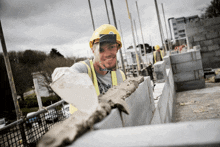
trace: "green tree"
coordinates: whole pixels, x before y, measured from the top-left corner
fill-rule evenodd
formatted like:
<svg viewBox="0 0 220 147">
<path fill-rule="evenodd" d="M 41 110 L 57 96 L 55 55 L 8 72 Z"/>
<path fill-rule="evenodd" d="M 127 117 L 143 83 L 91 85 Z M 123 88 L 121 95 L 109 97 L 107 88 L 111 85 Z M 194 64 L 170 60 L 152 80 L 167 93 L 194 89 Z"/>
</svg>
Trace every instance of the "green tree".
<svg viewBox="0 0 220 147">
<path fill-rule="evenodd" d="M 207 7 L 203 9 L 205 9 L 205 13 L 203 13 L 201 17 L 204 18 L 211 18 L 220 16 L 220 1 L 218 0 L 213 0 L 209 3 L 211 4 Z"/>
</svg>

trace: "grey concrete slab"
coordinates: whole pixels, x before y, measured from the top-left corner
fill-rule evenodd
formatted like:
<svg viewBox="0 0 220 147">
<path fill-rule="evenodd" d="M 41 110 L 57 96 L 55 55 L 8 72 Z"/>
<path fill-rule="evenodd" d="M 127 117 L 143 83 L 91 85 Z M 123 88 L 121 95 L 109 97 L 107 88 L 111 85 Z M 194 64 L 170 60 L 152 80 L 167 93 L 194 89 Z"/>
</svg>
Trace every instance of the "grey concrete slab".
<svg viewBox="0 0 220 147">
<path fill-rule="evenodd" d="M 176 64 L 176 71 L 177 73 L 186 72 L 194 70 L 199 70 L 203 69 L 202 60 L 198 60 L 194 61 L 188 62 Z"/>
<path fill-rule="evenodd" d="M 205 80 L 203 79 L 199 79 L 201 80 L 197 80 L 182 82 L 176 82 L 176 85 L 177 91 L 183 91 L 187 90 L 200 89 L 205 87 Z"/>
<path fill-rule="evenodd" d="M 210 119 L 220 119 L 220 83 L 206 83 L 206 87 L 201 89 L 185 91 L 181 92 L 177 92 L 176 98 L 175 111 L 176 109 L 175 116 L 175 122 L 181 122 L 192 121 Z"/>
<path fill-rule="evenodd" d="M 95 131 L 91 131 L 85 134 L 79 138 L 71 145 L 68 147 L 86 147 L 84 146 L 97 147 L 124 146 L 128 147 L 129 146 L 135 147 L 136 146 L 188 146 L 200 146 L 209 145 L 220 144 L 220 120 L 218 119 L 216 120 L 197 121 L 193 122 L 173 123 L 168 124 L 154 125 L 143 126 L 131 127 L 111 129 L 99 130 Z"/>
<path fill-rule="evenodd" d="M 109 115 L 100 122 L 95 124 L 93 127 L 95 130 L 102 129 L 106 129 L 119 128 L 123 127 L 122 125 L 122 121 L 120 115 L 120 113 L 118 109 L 113 109 Z"/>
</svg>

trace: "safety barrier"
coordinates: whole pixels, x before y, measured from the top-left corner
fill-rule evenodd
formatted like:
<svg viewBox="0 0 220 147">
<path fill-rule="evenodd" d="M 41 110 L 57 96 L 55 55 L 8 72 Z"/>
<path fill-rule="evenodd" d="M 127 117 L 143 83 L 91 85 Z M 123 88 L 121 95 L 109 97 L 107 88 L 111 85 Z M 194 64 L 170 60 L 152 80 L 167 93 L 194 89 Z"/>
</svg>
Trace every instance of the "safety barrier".
<svg viewBox="0 0 220 147">
<path fill-rule="evenodd" d="M 62 110 L 62 104 L 65 102 L 62 100 L 49 106 L 42 110 L 40 110 L 35 113 L 34 113 L 27 117 L 16 121 L 0 129 L 0 146 L 3 147 L 9 147 L 13 146 L 23 147 L 23 146 L 27 147 L 31 147 L 36 146 L 37 141 L 51 128 L 57 123 L 64 120 L 65 119 L 69 116 L 63 108 Z"/>
</svg>

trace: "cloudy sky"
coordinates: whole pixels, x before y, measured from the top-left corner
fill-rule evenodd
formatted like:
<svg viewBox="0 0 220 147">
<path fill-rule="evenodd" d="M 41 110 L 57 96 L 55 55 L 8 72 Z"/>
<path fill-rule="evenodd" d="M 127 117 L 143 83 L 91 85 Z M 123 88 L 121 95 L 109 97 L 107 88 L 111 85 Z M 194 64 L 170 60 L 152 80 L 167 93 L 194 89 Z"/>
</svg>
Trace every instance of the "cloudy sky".
<svg viewBox="0 0 220 147">
<path fill-rule="evenodd" d="M 91 18 L 89 7 L 88 0 L 11 0 L 0 0 L 0 15 L 7 48 L 8 51 L 23 51 L 27 49 L 38 50 L 48 53 L 50 52 L 51 48 L 55 48 L 62 54 L 67 57 L 76 56 L 87 56 L 91 55 L 89 44 L 90 38 L 93 32 L 93 28 Z M 201 15 L 201 9 L 207 6 L 211 0 L 157 0 L 158 5 L 162 21 L 164 26 L 164 19 L 163 19 L 161 3 L 163 3 L 166 19 L 173 17 L 185 17 L 193 15 Z M 158 24 L 155 7 L 154 0 L 137 0 L 140 14 L 143 33 L 145 43 L 148 43 L 152 45 L 161 44 Z M 131 45 L 133 45 L 133 40 L 131 30 L 131 26 L 127 11 L 125 0 L 113 0 L 114 8 L 118 27 L 120 32 L 119 20 L 121 25 L 124 43 L 122 49 L 127 48 Z M 104 0 L 91 0 L 92 11 L 95 24 L 95 28 L 97 28 L 103 24 L 107 24 L 108 20 Z M 128 0 L 129 9 L 133 20 L 135 20 L 138 34 L 138 43 L 142 42 L 141 37 L 140 26 L 138 18 L 135 0 Z M 108 10 L 111 24 L 114 25 L 111 8 L 109 0 L 107 1 Z M 2 52 L 2 48 L 0 46 L 0 52 Z"/>
</svg>

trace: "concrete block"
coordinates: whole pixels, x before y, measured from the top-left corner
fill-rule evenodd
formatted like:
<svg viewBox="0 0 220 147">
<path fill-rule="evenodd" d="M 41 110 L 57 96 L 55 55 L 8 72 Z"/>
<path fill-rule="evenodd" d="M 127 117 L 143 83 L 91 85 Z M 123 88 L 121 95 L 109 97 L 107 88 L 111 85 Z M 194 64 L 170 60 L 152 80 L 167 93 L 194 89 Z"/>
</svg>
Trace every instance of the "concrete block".
<svg viewBox="0 0 220 147">
<path fill-rule="evenodd" d="M 188 53 L 185 53 L 173 55 L 170 56 L 171 64 L 174 64 L 187 62 L 192 61 L 192 57 L 191 52 L 186 52 Z"/>
<path fill-rule="evenodd" d="M 201 52 L 208 52 L 208 47 L 204 46 L 201 47 Z"/>
<path fill-rule="evenodd" d="M 197 34 L 198 33 L 198 29 L 190 26 L 189 25 L 188 27 L 186 23 L 186 35 L 189 37 L 192 37 L 192 42 L 193 40 L 193 35 Z"/>
<path fill-rule="evenodd" d="M 206 38 L 209 39 L 213 39 L 214 38 L 219 37 L 219 36 L 218 32 L 210 32 L 206 34 Z M 220 25 L 219 26 L 220 28 Z"/>
<path fill-rule="evenodd" d="M 195 71 L 188 71 L 190 72 L 185 72 L 179 73 L 174 75 L 174 81 L 177 82 L 191 81 L 196 79 L 194 72 Z"/>
<path fill-rule="evenodd" d="M 204 71 L 202 70 L 198 70 L 198 72 L 199 76 L 198 74 L 199 78 L 197 79 L 201 79 L 204 78 Z"/>
<path fill-rule="evenodd" d="M 206 41 L 201 41 L 200 44 L 202 47 L 207 46 L 213 45 L 213 40 L 204 40 Z"/>
<path fill-rule="evenodd" d="M 220 56 L 220 49 L 218 50 L 215 51 L 215 56 Z"/>
<path fill-rule="evenodd" d="M 155 109 L 155 110 L 151 123 L 152 124 L 161 124 L 161 119 L 158 107 Z"/>
<path fill-rule="evenodd" d="M 198 46 L 199 45 L 200 47 L 200 41 L 194 41 L 192 44 L 192 46 Z"/>
<path fill-rule="evenodd" d="M 162 59 L 164 60 L 166 69 L 172 68 L 171 67 L 171 65 L 170 56 L 166 56 Z"/>
<path fill-rule="evenodd" d="M 200 80 L 189 81 L 185 82 L 178 82 L 176 83 L 177 91 L 177 92 L 182 91 L 191 90 L 204 88 L 205 86 L 205 80 L 204 79 L 200 79 Z"/>
<path fill-rule="evenodd" d="M 134 93 L 127 98 L 126 99 L 125 101 L 127 102 L 129 109 L 130 112 L 129 115 L 128 115 L 124 113 L 122 114 L 125 126 L 127 127 L 130 126 L 135 126 L 146 125 L 150 124 L 150 122 L 153 116 L 153 112 L 151 108 L 151 102 L 155 103 L 153 102 L 155 101 L 151 101 L 149 97 L 149 92 L 147 86 L 148 88 L 148 83 L 146 80 L 142 83 L 141 83 Z"/>
<path fill-rule="evenodd" d="M 211 18 L 203 20 L 204 26 L 208 26 L 219 25 L 220 23 L 220 18 L 218 17 L 214 17 L 216 18 Z"/>
<path fill-rule="evenodd" d="M 213 39 L 213 44 L 219 44 L 220 42 L 220 37 Z"/>
<path fill-rule="evenodd" d="M 202 62 L 201 60 L 198 60 L 194 61 L 188 62 L 176 64 L 177 73 L 186 72 L 190 71 L 195 70 L 203 69 Z"/>
<path fill-rule="evenodd" d="M 205 52 L 201 53 L 202 60 L 204 60 L 204 58 L 210 58 L 211 56 L 211 58 L 215 56 L 215 51 L 208 51 L 210 52 Z"/>
<path fill-rule="evenodd" d="M 195 59 L 197 60 L 201 59 L 201 54 L 200 50 L 196 51 L 195 52 Z"/>
<path fill-rule="evenodd" d="M 192 36 L 188 37 L 189 44 L 190 43 L 194 42 L 194 40 L 193 36 Z"/>
<path fill-rule="evenodd" d="M 208 31 L 212 30 L 215 31 L 219 31 L 220 28 L 219 25 L 214 25 L 212 26 L 204 26 L 204 29 Z"/>
<path fill-rule="evenodd" d="M 205 34 L 198 34 L 194 36 L 194 40 L 195 42 L 200 41 L 206 40 L 206 38 Z"/>
<path fill-rule="evenodd" d="M 166 116 L 164 122 L 166 123 L 170 123 L 171 118 L 170 113 L 169 103 L 167 103 Z"/>
<path fill-rule="evenodd" d="M 209 46 L 208 45 L 208 50 L 211 51 L 220 49 L 219 45 L 217 44 Z"/>
<path fill-rule="evenodd" d="M 170 94 L 169 90 L 170 88 L 169 83 L 166 82 L 162 92 L 162 94 L 158 102 L 158 106 L 159 110 L 162 123 L 164 123 L 166 115 L 166 112 L 168 100 L 170 96 L 169 94 Z"/>
<path fill-rule="evenodd" d="M 107 147 L 120 146 L 132 147 L 155 146 L 174 146 L 178 147 L 187 146 L 200 147 L 209 146 L 207 147 L 215 146 L 219 146 L 220 142 L 219 136 L 220 124 L 220 119 L 208 119 L 206 120 L 193 121 L 185 122 L 175 123 L 155 125 L 149 125 L 143 126 L 131 127 L 112 129 L 99 130 L 93 131 L 89 131 L 75 140 L 69 147 Z"/>
<path fill-rule="evenodd" d="M 110 114 L 100 122 L 96 123 L 93 127 L 95 130 L 102 129 L 107 129 L 116 128 L 120 128 L 122 127 L 122 123 L 119 111 L 116 107 L 116 109 L 112 110 Z"/>
<path fill-rule="evenodd" d="M 177 73 L 176 64 L 172 64 L 171 66 L 172 68 L 173 74 L 176 74 Z"/>
</svg>

